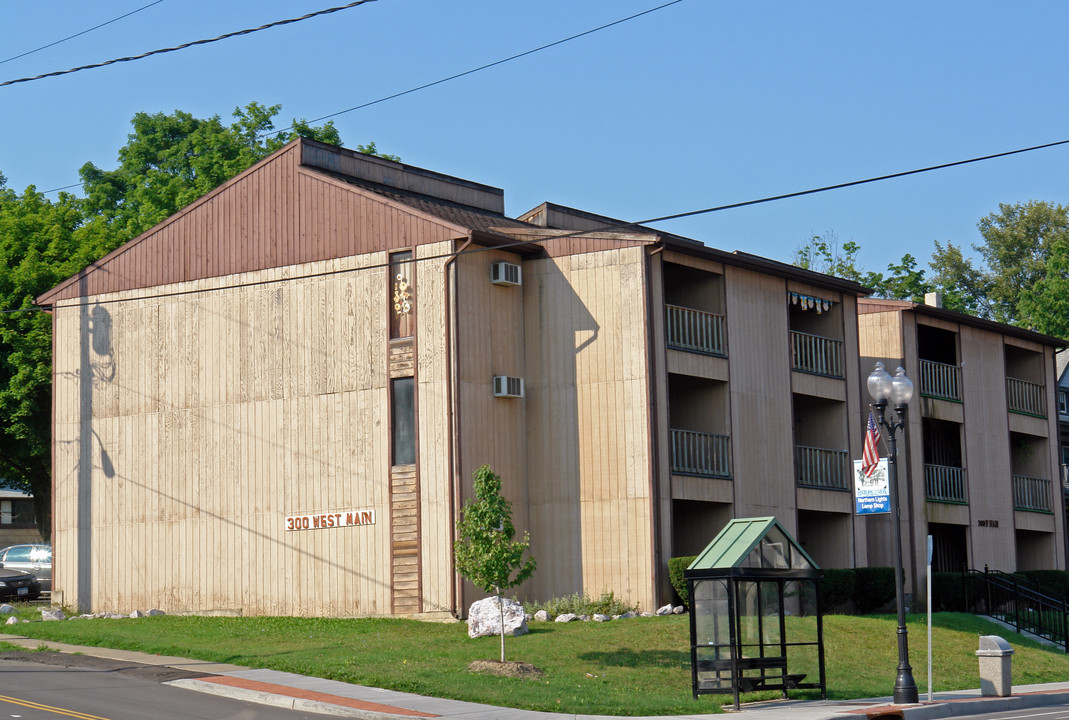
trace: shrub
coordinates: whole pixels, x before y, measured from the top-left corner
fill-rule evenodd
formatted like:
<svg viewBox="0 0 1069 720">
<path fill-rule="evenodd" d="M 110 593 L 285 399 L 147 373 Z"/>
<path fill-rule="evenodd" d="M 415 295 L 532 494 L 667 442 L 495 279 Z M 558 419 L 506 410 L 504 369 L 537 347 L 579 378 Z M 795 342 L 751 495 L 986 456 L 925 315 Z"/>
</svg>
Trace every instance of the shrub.
<svg viewBox="0 0 1069 720">
<path fill-rule="evenodd" d="M 836 609 L 840 609 L 852 600 L 855 591 L 856 579 L 856 572 L 853 568 L 833 569 L 824 569 L 824 576 L 821 582 L 821 596 L 822 608 L 825 613 L 829 613 Z"/>
<path fill-rule="evenodd" d="M 524 602 L 525 612 L 532 614 L 540 610 L 544 610 L 552 616 L 556 616 L 567 613 L 572 613 L 576 615 L 585 615 L 602 614 L 611 616 L 637 610 L 637 606 L 628 604 L 616 598 L 613 591 L 602 592 L 600 597 L 596 599 L 589 598 L 584 594 L 573 594 L 569 596 L 554 598 L 544 602 Z"/>
<path fill-rule="evenodd" d="M 852 598 L 859 613 L 864 614 L 871 613 L 895 599 L 895 590 L 894 569 L 889 567 L 857 567 L 855 571 L 855 580 Z"/>
<path fill-rule="evenodd" d="M 683 605 L 689 609 L 689 602 L 687 582 L 684 576 L 684 572 L 689 565 L 694 561 L 697 556 L 684 556 L 669 559 L 668 564 L 670 582 L 682 601 Z"/>
<path fill-rule="evenodd" d="M 1069 571 L 1057 570 L 1025 570 L 1014 573 L 1041 587 L 1045 593 L 1057 598 L 1069 596 Z"/>
</svg>

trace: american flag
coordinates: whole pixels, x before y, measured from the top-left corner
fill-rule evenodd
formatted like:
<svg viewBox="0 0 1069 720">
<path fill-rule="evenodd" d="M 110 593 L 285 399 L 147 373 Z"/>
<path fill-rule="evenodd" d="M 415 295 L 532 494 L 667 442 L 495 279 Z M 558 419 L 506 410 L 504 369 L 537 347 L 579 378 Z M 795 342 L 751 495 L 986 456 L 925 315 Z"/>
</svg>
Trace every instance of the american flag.
<svg viewBox="0 0 1069 720">
<path fill-rule="evenodd" d="M 878 465 L 880 460 L 877 445 L 879 436 L 874 416 L 870 410 L 863 448 L 862 469 L 866 477 L 870 477 Z"/>
</svg>

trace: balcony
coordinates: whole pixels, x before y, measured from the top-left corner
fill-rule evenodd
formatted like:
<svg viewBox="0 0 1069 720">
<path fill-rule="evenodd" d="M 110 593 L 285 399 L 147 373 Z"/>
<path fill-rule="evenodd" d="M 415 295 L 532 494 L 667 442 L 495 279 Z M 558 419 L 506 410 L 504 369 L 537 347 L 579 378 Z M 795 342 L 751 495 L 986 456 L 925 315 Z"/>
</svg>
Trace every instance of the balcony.
<svg viewBox="0 0 1069 720">
<path fill-rule="evenodd" d="M 1006 381 L 1007 385 L 1007 403 L 1009 412 L 1040 417 L 1045 417 L 1044 402 L 1044 389 L 1042 385 L 1015 378 L 1008 377 Z"/>
<path fill-rule="evenodd" d="M 670 348 L 721 356 L 726 355 L 726 346 L 724 340 L 724 317 L 717 314 L 674 305 L 666 304 L 666 329 L 667 343 Z"/>
<path fill-rule="evenodd" d="M 1051 482 L 1046 479 L 1014 474 L 1012 478 L 1015 510 L 1021 510 L 1039 512 L 1051 512 Z"/>
<path fill-rule="evenodd" d="M 671 471 L 678 474 L 725 478 L 731 478 L 730 437 L 721 435 L 686 430 L 670 429 L 671 455 Z"/>
<path fill-rule="evenodd" d="M 953 401 L 961 403 L 961 371 L 959 366 L 925 360 L 920 360 L 921 379 L 921 395 L 929 397 Z"/>
<path fill-rule="evenodd" d="M 924 469 L 926 496 L 926 500 L 936 502 L 959 503 L 967 503 L 965 488 L 965 474 L 963 468 L 943 465 L 925 464 Z"/>
<path fill-rule="evenodd" d="M 851 490 L 850 475 L 848 467 L 848 452 L 797 445 L 795 450 L 796 482 L 798 486 L 839 490 Z"/>
<path fill-rule="evenodd" d="M 793 369 L 829 377 L 844 378 L 842 355 L 843 341 L 793 330 L 790 333 Z"/>
</svg>

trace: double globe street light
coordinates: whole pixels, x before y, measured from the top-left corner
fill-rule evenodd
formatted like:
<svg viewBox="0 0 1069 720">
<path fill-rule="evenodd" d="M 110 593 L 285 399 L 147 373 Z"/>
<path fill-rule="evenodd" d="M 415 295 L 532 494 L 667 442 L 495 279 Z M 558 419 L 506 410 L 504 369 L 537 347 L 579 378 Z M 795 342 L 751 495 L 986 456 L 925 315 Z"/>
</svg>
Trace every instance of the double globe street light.
<svg viewBox="0 0 1069 720">
<path fill-rule="evenodd" d="M 913 395 L 913 382 L 906 376 L 903 368 L 898 366 L 894 378 L 887 372 L 882 362 L 877 362 L 874 370 L 868 377 L 867 388 L 874 401 L 871 406 L 875 410 L 877 423 L 886 430 L 889 449 L 889 485 L 890 501 L 893 514 L 892 520 L 894 545 L 896 601 L 898 625 L 898 649 L 899 661 L 893 695 L 894 704 L 914 704 L 918 702 L 918 691 L 908 659 L 908 640 L 904 599 L 900 510 L 898 494 L 897 446 L 896 432 L 906 427 L 907 406 Z M 887 419 L 886 412 L 889 400 L 893 402 L 896 419 Z"/>
</svg>

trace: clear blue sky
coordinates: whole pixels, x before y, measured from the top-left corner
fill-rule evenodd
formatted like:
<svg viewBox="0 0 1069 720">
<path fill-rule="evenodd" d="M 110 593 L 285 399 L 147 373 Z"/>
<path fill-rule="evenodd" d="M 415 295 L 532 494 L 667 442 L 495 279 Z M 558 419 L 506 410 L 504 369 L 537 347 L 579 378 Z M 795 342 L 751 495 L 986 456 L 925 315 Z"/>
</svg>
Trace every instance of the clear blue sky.
<svg viewBox="0 0 1069 720">
<path fill-rule="evenodd" d="M 685 0 L 637 19 L 496 67 L 335 118 L 345 146 L 371 142 L 407 163 L 503 188 L 510 216 L 546 200 L 632 221 L 812 188 L 1069 139 L 1068 2 L 724 2 Z M 253 101 L 283 105 L 281 120 L 317 118 L 525 51 L 659 5 L 666 0 L 379 0 L 335 14 L 148 59 L 0 88 L 0 170 L 18 192 L 31 183 L 43 191 L 77 182 L 83 162 L 113 168 L 135 112 L 185 112 L 230 120 L 233 109 Z M 788 263 L 805 238 L 828 231 L 862 244 L 861 265 L 879 270 L 908 251 L 926 264 L 936 240 L 968 246 L 979 241 L 975 223 L 1003 203 L 1037 200 L 1069 203 L 1069 145 L 929 174 L 660 224 L 660 228 L 727 250 L 744 250 Z M 344 4 L 344 0 L 165 0 L 127 19 L 0 66 L 1 81 L 147 52 Z M 36 48 L 146 5 L 150 0 L 94 2 L 0 3 L 0 60 Z"/>
</svg>

